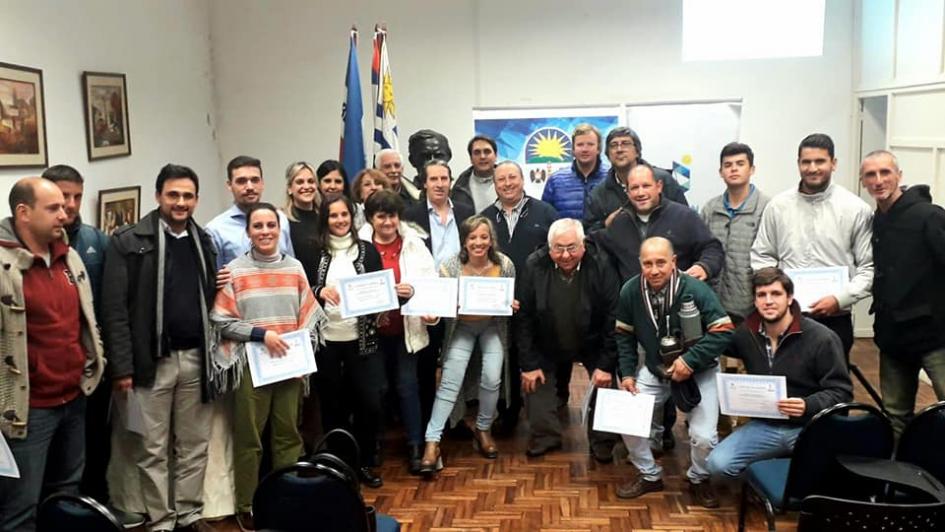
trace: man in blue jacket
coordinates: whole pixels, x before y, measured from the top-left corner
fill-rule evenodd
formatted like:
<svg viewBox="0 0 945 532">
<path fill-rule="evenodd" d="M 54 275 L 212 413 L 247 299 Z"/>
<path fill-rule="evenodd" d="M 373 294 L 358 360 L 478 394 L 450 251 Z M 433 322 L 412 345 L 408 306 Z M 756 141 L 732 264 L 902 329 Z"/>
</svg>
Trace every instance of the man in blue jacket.
<svg viewBox="0 0 945 532">
<path fill-rule="evenodd" d="M 571 167 L 557 171 L 549 177 L 544 187 L 541 199 L 554 207 L 562 217 L 583 220 L 585 211 L 585 203 L 593 188 L 603 181 L 607 174 L 607 169 L 601 166 L 601 133 L 591 124 L 579 124 L 572 134 L 572 150 L 574 157 Z"/>
<path fill-rule="evenodd" d="M 66 218 L 65 226 L 66 240 L 71 247 L 77 251 L 89 275 L 96 317 L 101 323 L 101 288 L 108 237 L 95 227 L 82 222 L 80 211 L 84 190 L 84 179 L 76 169 L 67 165 L 54 165 L 44 171 L 42 177 L 54 182 L 63 193 Z M 86 463 L 80 488 L 83 493 L 91 496 L 103 504 L 107 504 L 109 499 L 105 472 L 109 461 L 110 451 L 110 431 L 107 419 L 111 399 L 110 384 L 106 382 L 99 385 L 89 398 L 86 407 Z M 132 523 L 143 524 L 142 520 L 136 520 Z"/>
</svg>

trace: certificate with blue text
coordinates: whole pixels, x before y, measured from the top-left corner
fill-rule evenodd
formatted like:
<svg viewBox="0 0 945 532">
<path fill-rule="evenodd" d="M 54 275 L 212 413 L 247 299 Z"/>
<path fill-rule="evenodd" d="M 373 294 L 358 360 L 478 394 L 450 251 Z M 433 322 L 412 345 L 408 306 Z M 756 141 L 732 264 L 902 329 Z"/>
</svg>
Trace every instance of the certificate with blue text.
<svg viewBox="0 0 945 532">
<path fill-rule="evenodd" d="M 401 314 L 405 316 L 429 316 L 455 318 L 457 314 L 458 283 L 456 278 L 449 278 L 431 277 L 429 278 L 404 278 L 403 282 L 412 286 L 414 292 L 411 298 L 401 308 Z"/>
<path fill-rule="evenodd" d="M 511 306 L 514 298 L 514 278 L 496 277 L 463 276 L 459 278 L 459 314 L 466 315 L 499 316 L 512 316 L 512 310 Z"/>
<path fill-rule="evenodd" d="M 786 379 L 783 375 L 758 375 L 718 373 L 717 378 L 718 394 L 721 413 L 725 415 L 756 418 L 781 419 L 788 419 L 787 415 L 781 413 L 778 409 L 778 401 L 787 398 Z"/>
<path fill-rule="evenodd" d="M 396 292 L 393 270 L 387 269 L 378 271 L 339 279 L 337 287 L 340 297 L 340 308 L 341 317 L 345 319 L 396 309 L 400 307 Z"/>
<path fill-rule="evenodd" d="M 841 293 L 845 288 L 849 278 L 849 269 L 844 266 L 826 267 L 791 269 L 783 270 L 791 279 L 794 284 L 794 298 L 798 303 L 803 311 L 809 310 L 814 303 L 825 296 Z"/>
<path fill-rule="evenodd" d="M 247 358 L 253 385 L 255 388 L 315 373 L 317 369 L 310 333 L 307 328 L 279 335 L 281 339 L 286 342 L 289 346 L 284 356 L 273 356 L 262 342 L 246 342 Z"/>
</svg>

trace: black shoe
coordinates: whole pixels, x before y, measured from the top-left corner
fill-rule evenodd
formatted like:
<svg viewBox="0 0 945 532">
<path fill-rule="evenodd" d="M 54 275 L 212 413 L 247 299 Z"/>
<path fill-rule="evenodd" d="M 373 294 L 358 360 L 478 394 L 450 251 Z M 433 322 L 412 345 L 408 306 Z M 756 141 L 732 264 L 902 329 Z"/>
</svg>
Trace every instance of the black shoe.
<svg viewBox="0 0 945 532">
<path fill-rule="evenodd" d="M 505 437 L 514 435 L 517 428 L 518 416 L 506 415 L 502 415 L 492 424 L 492 433 L 498 436 Z"/>
<path fill-rule="evenodd" d="M 408 445 L 408 469 L 411 475 L 420 475 L 421 463 L 423 452 L 423 447 L 420 445 L 412 445 Z"/>
<path fill-rule="evenodd" d="M 369 467 L 362 467 L 359 471 L 359 476 L 363 484 L 371 488 L 378 488 L 384 485 L 382 478 Z"/>
<path fill-rule="evenodd" d="M 651 481 L 645 480 L 641 475 L 634 480 L 618 486 L 616 490 L 616 494 L 618 498 L 627 499 L 631 499 L 639 497 L 650 492 L 660 491 L 664 488 L 662 480 Z"/>
<path fill-rule="evenodd" d="M 590 452 L 591 455 L 598 463 L 605 464 L 613 462 L 613 446 L 605 445 L 591 445 Z"/>
<path fill-rule="evenodd" d="M 473 437 L 473 432 L 463 420 L 453 427 L 445 429 L 445 433 L 450 439 L 457 440 L 471 440 Z"/>
<path fill-rule="evenodd" d="M 559 410 L 563 409 L 567 407 L 569 402 L 569 396 L 567 395 L 558 395 L 557 398 L 557 409 Z"/>
<path fill-rule="evenodd" d="M 561 449 L 562 445 L 560 441 L 559 442 L 547 443 L 530 443 L 526 451 L 526 455 L 530 457 L 537 457 L 542 456 L 552 451 Z"/>
<path fill-rule="evenodd" d="M 706 508 L 718 508 L 720 504 L 716 493 L 714 489 L 711 485 L 708 479 L 698 483 L 689 482 L 689 490 L 694 502 Z"/>
</svg>

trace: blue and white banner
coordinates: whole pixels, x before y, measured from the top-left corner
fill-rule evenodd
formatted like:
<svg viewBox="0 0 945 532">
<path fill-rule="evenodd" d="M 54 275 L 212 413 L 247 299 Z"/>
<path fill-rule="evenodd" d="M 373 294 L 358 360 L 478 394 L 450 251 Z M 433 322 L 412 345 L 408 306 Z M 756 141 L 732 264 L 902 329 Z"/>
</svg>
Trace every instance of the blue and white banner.
<svg viewBox="0 0 945 532">
<path fill-rule="evenodd" d="M 571 135 L 576 126 L 587 123 L 597 128 L 604 138 L 611 129 L 620 125 L 620 118 L 623 114 L 619 106 L 606 107 L 523 109 L 487 109 L 473 110 L 474 127 L 476 134 L 487 135 L 497 141 L 497 160 L 514 160 L 522 166 L 525 176 L 525 190 L 529 195 L 540 198 L 547 178 L 557 170 L 570 166 L 573 160 Z M 605 167 L 608 161 L 603 156 Z"/>
</svg>

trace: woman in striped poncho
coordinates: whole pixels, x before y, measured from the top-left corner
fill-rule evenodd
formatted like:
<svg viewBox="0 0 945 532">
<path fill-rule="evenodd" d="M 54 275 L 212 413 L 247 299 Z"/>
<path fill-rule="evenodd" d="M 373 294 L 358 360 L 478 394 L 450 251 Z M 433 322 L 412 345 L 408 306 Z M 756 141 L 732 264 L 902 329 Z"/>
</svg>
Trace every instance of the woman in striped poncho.
<svg viewBox="0 0 945 532">
<path fill-rule="evenodd" d="M 294 378 L 254 389 L 246 369 L 246 342 L 263 342 L 271 356 L 284 356 L 288 346 L 279 336 L 284 333 L 304 329 L 309 331 L 315 350 L 323 343 L 322 328 L 328 319 L 314 297 L 301 264 L 295 259 L 279 252 L 280 225 L 276 208 L 266 202 L 252 206 L 247 215 L 247 230 L 252 246 L 249 252 L 231 261 L 227 266 L 231 272 L 231 279 L 218 293 L 210 316 L 218 342 L 215 351 L 214 378 L 222 379 L 227 388 L 235 388 L 234 429 L 234 458 L 237 517 L 242 529 L 252 529 L 251 503 L 257 483 L 262 450 L 261 434 L 268 421 L 271 432 L 272 468 L 276 469 L 295 463 L 302 453 L 302 440 L 297 427 L 299 406 L 303 391 L 303 379 Z"/>
</svg>

